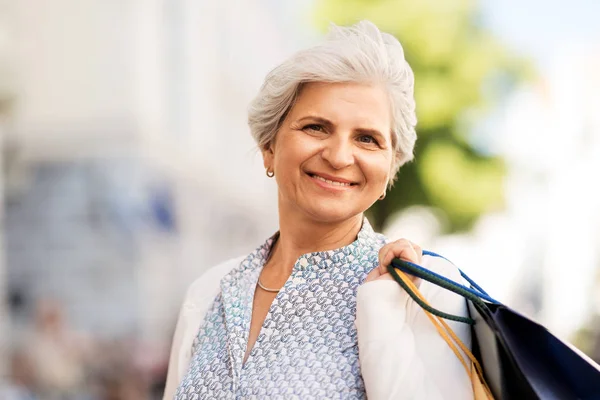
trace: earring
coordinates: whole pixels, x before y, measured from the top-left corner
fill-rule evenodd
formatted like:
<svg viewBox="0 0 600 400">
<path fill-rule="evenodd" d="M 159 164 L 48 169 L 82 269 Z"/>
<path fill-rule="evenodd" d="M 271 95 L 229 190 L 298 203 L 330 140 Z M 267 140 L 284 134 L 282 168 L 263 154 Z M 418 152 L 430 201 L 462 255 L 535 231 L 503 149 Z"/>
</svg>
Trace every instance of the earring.
<svg viewBox="0 0 600 400">
<path fill-rule="evenodd" d="M 268 168 L 267 167 L 266 172 L 267 177 L 272 178 L 274 175 L 274 171 L 273 171 Z"/>
<path fill-rule="evenodd" d="M 386 192 L 385 192 L 377 199 L 382 200 L 386 197 Z"/>
</svg>

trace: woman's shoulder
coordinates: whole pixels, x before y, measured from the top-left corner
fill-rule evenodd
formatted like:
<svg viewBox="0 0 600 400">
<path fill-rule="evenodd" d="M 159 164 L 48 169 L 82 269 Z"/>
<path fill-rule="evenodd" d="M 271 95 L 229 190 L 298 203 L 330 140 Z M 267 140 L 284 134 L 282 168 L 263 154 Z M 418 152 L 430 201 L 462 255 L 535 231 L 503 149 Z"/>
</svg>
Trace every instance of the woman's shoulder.
<svg viewBox="0 0 600 400">
<path fill-rule="evenodd" d="M 207 296 L 214 297 L 218 292 L 220 286 L 220 282 L 223 277 L 228 274 L 231 270 L 240 265 L 245 256 L 241 256 L 227 260 L 209 268 L 189 285 L 185 298 L 185 303 L 192 303 Z"/>
</svg>

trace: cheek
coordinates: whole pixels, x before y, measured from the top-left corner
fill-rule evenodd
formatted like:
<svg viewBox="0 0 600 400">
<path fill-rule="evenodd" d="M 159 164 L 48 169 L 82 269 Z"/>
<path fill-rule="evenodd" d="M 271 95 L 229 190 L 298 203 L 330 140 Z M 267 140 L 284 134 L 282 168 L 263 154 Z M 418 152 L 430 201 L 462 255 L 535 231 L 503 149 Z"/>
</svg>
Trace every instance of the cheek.
<svg viewBox="0 0 600 400">
<path fill-rule="evenodd" d="M 306 135 L 293 132 L 288 132 L 282 135 L 279 148 L 276 154 L 276 162 L 280 164 L 280 169 L 296 169 L 300 165 L 315 155 L 319 153 L 319 142 Z"/>
<path fill-rule="evenodd" d="M 363 161 L 363 170 L 368 181 L 374 184 L 385 186 L 389 179 L 391 171 L 392 166 L 392 162 L 391 157 L 385 154 L 378 154 L 371 157 L 366 157 Z"/>
</svg>

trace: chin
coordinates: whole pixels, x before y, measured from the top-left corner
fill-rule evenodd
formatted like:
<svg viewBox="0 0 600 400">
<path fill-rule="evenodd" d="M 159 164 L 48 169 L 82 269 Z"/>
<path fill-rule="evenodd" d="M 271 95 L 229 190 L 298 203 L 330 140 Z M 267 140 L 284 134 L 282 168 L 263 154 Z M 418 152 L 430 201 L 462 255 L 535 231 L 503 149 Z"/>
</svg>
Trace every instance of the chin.
<svg viewBox="0 0 600 400">
<path fill-rule="evenodd" d="M 320 204 L 311 208 L 305 211 L 311 218 L 319 222 L 329 223 L 333 223 L 340 222 L 347 220 L 354 217 L 362 211 L 353 208 L 351 209 L 339 204 Z"/>
</svg>

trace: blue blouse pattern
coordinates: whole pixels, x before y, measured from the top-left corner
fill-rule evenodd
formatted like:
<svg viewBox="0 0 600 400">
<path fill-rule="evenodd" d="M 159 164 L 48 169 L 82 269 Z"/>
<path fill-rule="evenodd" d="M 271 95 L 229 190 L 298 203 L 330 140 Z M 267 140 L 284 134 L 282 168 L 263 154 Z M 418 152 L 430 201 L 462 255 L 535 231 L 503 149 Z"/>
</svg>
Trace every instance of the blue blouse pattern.
<svg viewBox="0 0 600 400">
<path fill-rule="evenodd" d="M 366 395 L 360 371 L 355 323 L 357 289 L 370 271 L 378 265 L 378 251 L 386 242 L 385 237 L 374 232 L 366 218 L 355 242 L 339 249 L 305 254 L 298 259 L 289 278 L 272 303 L 255 344 L 243 365 L 249 333 L 254 293 L 261 270 L 266 261 L 274 239 L 270 239 L 251 254 L 221 280 L 221 292 L 215 299 L 200 327 L 192 348 L 192 357 L 188 371 L 179 386 L 175 398 L 179 400 L 206 399 L 272 398 L 291 399 L 325 398 L 330 399 L 365 399 Z"/>
</svg>

